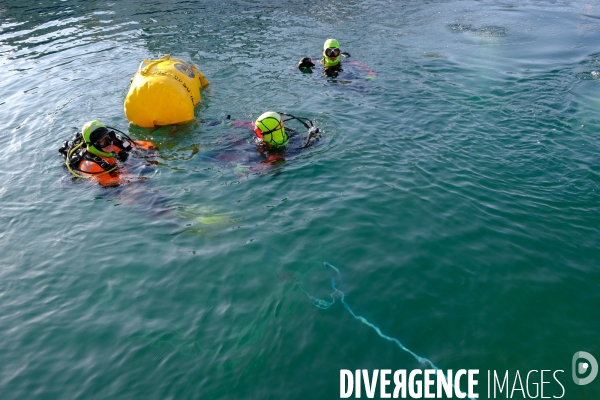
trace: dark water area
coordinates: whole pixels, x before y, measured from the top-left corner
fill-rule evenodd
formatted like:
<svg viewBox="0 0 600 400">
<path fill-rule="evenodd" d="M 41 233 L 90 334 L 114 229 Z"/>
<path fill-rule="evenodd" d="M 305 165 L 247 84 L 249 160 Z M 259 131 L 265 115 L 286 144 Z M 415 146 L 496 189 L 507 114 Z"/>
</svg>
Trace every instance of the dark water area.
<svg viewBox="0 0 600 400">
<path fill-rule="evenodd" d="M 0 399 L 108 398 L 299 399 L 340 398 L 340 369 L 425 369 L 411 352 L 445 370 L 479 369 L 478 398 L 488 398 L 487 371 L 510 372 L 510 388 L 517 370 L 523 378 L 531 369 L 556 371 L 566 399 L 600 399 L 600 377 L 584 387 L 573 383 L 571 359 L 576 351 L 587 351 L 600 360 L 600 137 L 600 3 L 596 1 L 287 1 L 276 3 L 250 1 L 186 2 L 3 1 L 0 5 L 0 158 L 4 167 L 0 189 Z M 193 62 L 210 81 L 196 110 L 196 123 L 153 130 L 128 125 L 122 105 L 139 62 L 167 54 Z M 134 156 L 127 163 L 140 179 L 114 189 L 71 178 L 56 150 L 88 121 L 95 118 L 137 139 L 150 140 L 160 149 L 156 157 Z M 269 109 L 309 118 L 324 131 L 319 142 L 275 165 L 265 165 L 253 146 L 252 130 L 202 123 L 226 118 L 250 122 Z M 296 70 L 301 57 L 319 57 L 325 39 L 332 37 L 373 75 L 357 73 L 342 81 Z M 544 396 L 561 396 L 561 386 L 547 373 Z M 410 350 L 380 336 L 374 327 Z"/>
</svg>

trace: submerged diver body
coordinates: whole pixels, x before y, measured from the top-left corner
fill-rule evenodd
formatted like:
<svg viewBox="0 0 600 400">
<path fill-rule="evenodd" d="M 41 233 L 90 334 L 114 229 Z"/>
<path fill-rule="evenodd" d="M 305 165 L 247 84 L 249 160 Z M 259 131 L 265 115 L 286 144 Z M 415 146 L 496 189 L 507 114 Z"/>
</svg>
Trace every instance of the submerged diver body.
<svg viewBox="0 0 600 400">
<path fill-rule="evenodd" d="M 220 229 L 233 223 L 234 219 L 225 214 L 215 213 L 205 207 L 201 208 L 179 204 L 174 205 L 172 199 L 162 194 L 141 176 L 153 170 L 146 165 L 158 163 L 151 159 L 157 155 L 156 148 L 150 141 L 133 140 L 124 133 L 94 120 L 85 124 L 80 132 L 77 132 L 71 142 L 65 141 L 59 151 L 65 159 L 65 166 L 76 178 L 87 178 L 111 189 L 101 191 L 96 198 L 106 197 L 111 200 L 117 200 L 119 204 L 132 205 L 136 213 L 159 221 L 175 229 L 175 233 L 187 232 L 206 233 Z M 147 162 L 141 165 L 124 164 L 131 152 L 144 155 Z"/>
<path fill-rule="evenodd" d="M 313 125 L 312 121 L 306 118 L 294 116 L 290 114 L 268 111 L 259 116 L 254 124 L 255 141 L 259 152 L 266 157 L 266 162 L 271 162 L 284 161 L 284 154 L 297 154 L 302 150 L 312 145 L 314 141 L 319 139 L 321 131 Z M 308 129 L 308 136 L 305 138 L 297 131 L 291 128 L 285 128 L 284 123 L 293 120 L 297 120 Z M 289 118 L 283 120 L 282 115 Z"/>
<path fill-rule="evenodd" d="M 294 116 L 289 114 L 270 111 L 262 114 L 255 122 L 238 120 L 231 120 L 229 115 L 224 121 L 204 123 L 209 126 L 222 125 L 229 127 L 253 131 L 255 136 L 251 141 L 247 137 L 235 139 L 228 143 L 225 149 L 221 148 L 218 154 L 212 156 L 204 154 L 200 157 L 210 160 L 228 164 L 235 163 L 234 171 L 241 174 L 246 173 L 265 173 L 271 171 L 286 160 L 297 155 L 303 150 L 311 146 L 320 139 L 322 131 L 314 126 L 313 122 L 307 118 Z M 287 121 L 296 120 L 308 130 L 306 137 L 293 128 L 284 126 Z"/>
<path fill-rule="evenodd" d="M 351 60 L 346 64 L 351 67 L 346 67 L 346 71 L 342 67 L 342 56 L 344 59 L 352 57 L 349 53 L 341 51 L 339 41 L 335 39 L 328 39 L 324 42 L 322 57 L 318 62 L 323 65 L 323 76 L 334 79 L 339 77 L 343 79 L 355 79 L 364 78 L 368 80 L 372 80 L 376 78 L 376 73 L 363 64 L 355 60 Z M 304 73 L 312 73 L 315 65 L 312 59 L 308 57 L 303 57 L 298 64 L 298 69 Z M 366 72 L 366 77 L 362 76 Z"/>
<path fill-rule="evenodd" d="M 96 119 L 85 124 L 80 132 L 76 133 L 71 142 L 65 141 L 58 151 L 65 158 L 65 165 L 72 175 L 78 178 L 88 178 L 106 187 L 117 186 L 130 180 L 134 177 L 126 173 L 122 166 L 133 149 L 152 150 L 156 149 L 151 142 L 130 139 L 126 134 L 116 129 L 108 127 Z M 125 138 L 115 132 L 121 133 Z"/>
</svg>

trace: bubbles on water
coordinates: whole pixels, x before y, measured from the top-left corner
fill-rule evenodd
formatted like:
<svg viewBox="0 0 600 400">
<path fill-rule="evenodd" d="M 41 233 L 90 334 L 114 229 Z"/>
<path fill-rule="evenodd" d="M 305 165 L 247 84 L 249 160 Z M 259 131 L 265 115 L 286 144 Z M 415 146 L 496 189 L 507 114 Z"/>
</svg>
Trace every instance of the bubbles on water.
<svg viewBox="0 0 600 400">
<path fill-rule="evenodd" d="M 509 31 L 505 28 L 498 26 L 485 26 L 487 27 L 482 27 L 475 30 L 475 33 L 480 36 L 487 37 L 503 37 L 507 35 Z"/>
<path fill-rule="evenodd" d="M 448 58 L 447 56 L 440 53 L 434 52 L 426 52 L 422 54 L 424 55 L 422 56 L 430 58 L 446 59 Z"/>
<path fill-rule="evenodd" d="M 455 33 L 470 32 L 476 35 L 484 37 L 503 37 L 508 35 L 508 31 L 505 27 L 491 25 L 489 26 L 475 27 L 469 24 L 458 23 L 454 23 L 447 26 L 451 31 Z"/>
<path fill-rule="evenodd" d="M 600 54 L 594 54 L 588 58 L 581 60 L 577 65 L 574 70 L 574 74 L 577 79 L 582 81 L 591 80 L 600 80 Z"/>
<path fill-rule="evenodd" d="M 585 71 L 580 72 L 576 74 L 575 75 L 576 78 L 583 81 L 588 80 L 600 80 L 600 71 L 596 70 L 593 70 L 589 72 Z"/>
<path fill-rule="evenodd" d="M 486 37 L 503 37 L 508 35 L 508 31 L 506 28 L 498 26 L 488 26 L 477 29 L 476 34 Z"/>
<path fill-rule="evenodd" d="M 448 26 L 453 32 L 458 33 L 466 31 L 471 31 L 473 30 L 472 26 L 467 24 L 467 25 L 459 23 L 453 23 L 455 24 L 451 24 Z"/>
</svg>

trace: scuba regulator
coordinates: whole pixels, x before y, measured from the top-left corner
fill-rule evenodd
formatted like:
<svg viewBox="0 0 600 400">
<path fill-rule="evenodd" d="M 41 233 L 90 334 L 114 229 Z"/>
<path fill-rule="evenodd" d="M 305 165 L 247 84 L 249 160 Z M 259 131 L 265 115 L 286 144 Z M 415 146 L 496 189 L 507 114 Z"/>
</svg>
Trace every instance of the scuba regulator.
<svg viewBox="0 0 600 400">
<path fill-rule="evenodd" d="M 308 130 L 308 135 L 304 144 L 301 148 L 302 149 L 308 148 L 313 142 L 319 138 L 321 134 L 321 130 L 315 126 L 314 127 L 313 121 L 307 118 L 301 117 L 297 117 L 290 114 L 280 112 L 278 114 L 291 117 L 282 121 L 286 122 L 294 119 L 297 120 L 305 126 Z"/>
</svg>

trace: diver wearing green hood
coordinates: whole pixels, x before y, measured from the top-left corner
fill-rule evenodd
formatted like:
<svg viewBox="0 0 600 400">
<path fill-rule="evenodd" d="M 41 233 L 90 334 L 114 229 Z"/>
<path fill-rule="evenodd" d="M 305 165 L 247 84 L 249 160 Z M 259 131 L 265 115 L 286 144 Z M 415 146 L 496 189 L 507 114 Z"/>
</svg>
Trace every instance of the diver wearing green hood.
<svg viewBox="0 0 600 400">
<path fill-rule="evenodd" d="M 332 67 L 340 65 L 341 58 L 342 54 L 340 48 L 338 40 L 334 39 L 329 39 L 325 41 L 323 51 L 323 57 L 320 62 L 326 67 Z M 344 56 L 349 56 L 349 53 L 344 53 Z"/>
<path fill-rule="evenodd" d="M 313 140 L 318 138 L 321 132 L 318 128 L 314 126 L 313 122 L 307 118 L 294 116 L 290 114 L 269 111 L 260 115 L 253 125 L 256 136 L 257 143 L 260 149 L 264 151 L 268 150 L 272 152 L 283 152 L 291 137 L 298 136 L 298 132 L 293 129 L 284 127 L 284 122 L 296 120 L 308 129 L 308 135 L 306 141 L 301 149 L 307 148 L 311 145 Z M 282 115 L 290 118 L 283 120 Z"/>
<path fill-rule="evenodd" d="M 327 39 L 324 44 L 322 56 L 320 63 L 324 65 L 324 74 L 329 77 L 335 77 L 342 71 L 341 64 L 342 56 L 346 57 L 350 57 L 350 54 L 346 52 L 341 52 L 339 41 L 335 39 Z M 309 57 L 303 57 L 297 67 L 303 72 L 312 73 L 312 69 L 316 66 Z"/>
</svg>

